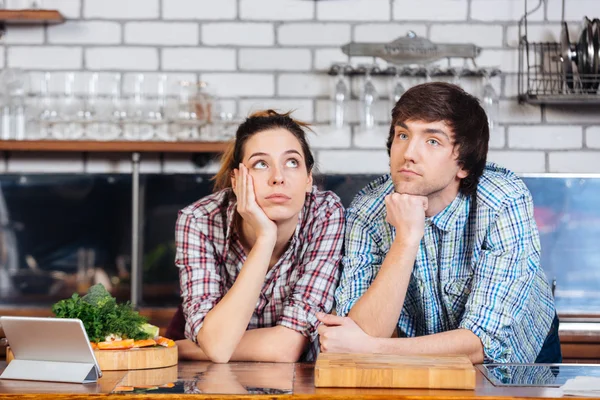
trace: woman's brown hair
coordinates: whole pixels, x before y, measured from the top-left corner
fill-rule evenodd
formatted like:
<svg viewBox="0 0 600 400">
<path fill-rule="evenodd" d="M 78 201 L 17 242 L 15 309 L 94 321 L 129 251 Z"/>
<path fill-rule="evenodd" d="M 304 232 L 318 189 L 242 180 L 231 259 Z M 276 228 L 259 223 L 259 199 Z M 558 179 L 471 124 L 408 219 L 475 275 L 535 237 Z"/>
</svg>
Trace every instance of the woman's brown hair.
<svg viewBox="0 0 600 400">
<path fill-rule="evenodd" d="M 290 117 L 291 112 L 280 114 L 273 110 L 269 109 L 253 113 L 237 128 L 235 140 L 231 141 L 227 149 L 222 156 L 220 169 L 213 178 L 214 182 L 214 192 L 231 187 L 231 178 L 233 170 L 238 167 L 242 160 L 245 143 L 255 134 L 267 130 L 280 128 L 285 129 L 294 135 L 299 142 L 303 151 L 307 168 L 307 172 L 311 172 L 314 166 L 314 158 L 307 140 L 304 128 L 310 129 L 308 124 L 304 122 L 296 120 Z"/>
</svg>

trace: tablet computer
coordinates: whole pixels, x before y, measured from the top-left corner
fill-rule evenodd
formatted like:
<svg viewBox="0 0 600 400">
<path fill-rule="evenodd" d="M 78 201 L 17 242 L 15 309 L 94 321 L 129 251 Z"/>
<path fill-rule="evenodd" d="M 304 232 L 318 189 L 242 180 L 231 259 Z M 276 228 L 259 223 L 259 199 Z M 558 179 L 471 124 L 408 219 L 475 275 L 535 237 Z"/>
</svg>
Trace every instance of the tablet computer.
<svg viewBox="0 0 600 400">
<path fill-rule="evenodd" d="M 93 368 L 84 378 L 94 380 L 94 374 L 98 378 L 102 375 L 83 324 L 80 319 L 5 316 L 1 316 L 0 321 L 14 358 L 0 378 L 9 378 L 13 375 L 7 373 L 14 361 L 20 361 L 23 367 L 27 365 L 33 368 L 35 362 L 43 362 L 50 366 L 58 367 L 60 363 L 69 364 L 62 367 L 65 373 L 72 368 L 79 370 L 83 367 L 89 367 Z M 64 377 L 71 380 L 59 380 L 74 382 L 70 377 Z"/>
</svg>

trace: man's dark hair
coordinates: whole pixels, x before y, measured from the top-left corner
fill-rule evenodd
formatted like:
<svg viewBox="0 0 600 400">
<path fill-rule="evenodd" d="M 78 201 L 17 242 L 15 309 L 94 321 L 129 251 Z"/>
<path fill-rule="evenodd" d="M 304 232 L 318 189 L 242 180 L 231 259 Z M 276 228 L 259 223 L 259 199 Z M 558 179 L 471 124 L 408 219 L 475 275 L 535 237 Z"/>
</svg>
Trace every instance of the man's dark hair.
<svg viewBox="0 0 600 400">
<path fill-rule="evenodd" d="M 460 181 L 460 191 L 465 194 L 470 195 L 475 193 L 480 178 L 485 168 L 488 149 L 489 129 L 487 116 L 477 99 L 456 85 L 440 82 L 432 82 L 414 86 L 404 93 L 392 110 L 392 121 L 387 143 L 388 155 L 395 135 L 394 127 L 409 120 L 429 122 L 443 121 L 454 131 L 454 144 L 458 149 L 458 156 L 457 161 L 462 168 L 468 171 L 468 176 Z"/>
</svg>

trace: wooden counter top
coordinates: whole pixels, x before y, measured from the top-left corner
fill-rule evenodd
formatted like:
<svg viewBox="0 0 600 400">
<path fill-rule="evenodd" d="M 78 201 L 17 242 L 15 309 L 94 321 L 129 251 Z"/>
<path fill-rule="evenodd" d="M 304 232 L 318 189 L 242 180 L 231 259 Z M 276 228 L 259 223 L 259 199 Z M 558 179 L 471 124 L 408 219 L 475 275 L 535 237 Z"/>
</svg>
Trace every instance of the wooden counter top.
<svg viewBox="0 0 600 400">
<path fill-rule="evenodd" d="M 171 399 L 208 398 L 246 399 L 253 398 L 290 398 L 313 399 L 319 398 L 334 399 L 408 399 L 429 398 L 458 400 L 484 397 L 488 399 L 513 398 L 559 398 L 562 392 L 555 388 L 527 387 L 495 387 L 478 370 L 477 385 L 475 391 L 451 390 L 386 389 L 358 389 L 314 388 L 314 365 L 307 363 L 290 364 L 274 363 L 240 363 L 216 364 L 205 362 L 181 362 L 171 371 L 164 369 L 168 376 L 169 372 L 176 373 L 178 380 L 170 393 L 159 389 L 133 393 L 119 390 L 132 390 L 126 386 L 146 374 L 151 374 L 160 370 L 131 371 L 107 371 L 96 384 L 74 384 L 0 380 L 0 398 L 23 399 L 33 399 L 38 398 L 72 400 L 93 394 L 100 398 L 121 399 L 129 399 L 133 396 L 137 399 L 167 397 Z M 0 372 L 4 369 L 6 362 L 0 362 Z M 167 382 L 159 381 L 153 385 L 162 385 Z M 137 379 L 129 374 L 140 374 Z M 144 382 L 152 386 L 150 381 Z"/>
</svg>

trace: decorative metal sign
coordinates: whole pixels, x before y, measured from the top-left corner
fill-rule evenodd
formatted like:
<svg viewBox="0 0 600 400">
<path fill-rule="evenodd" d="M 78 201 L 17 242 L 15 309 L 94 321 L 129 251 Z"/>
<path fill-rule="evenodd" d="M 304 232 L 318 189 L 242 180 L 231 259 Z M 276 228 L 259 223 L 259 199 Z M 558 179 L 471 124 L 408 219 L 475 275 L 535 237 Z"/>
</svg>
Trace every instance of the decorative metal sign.
<svg viewBox="0 0 600 400">
<path fill-rule="evenodd" d="M 432 42 L 426 38 L 418 37 L 414 32 L 409 31 L 407 36 L 399 38 L 389 43 L 363 43 L 351 42 L 341 47 L 342 51 L 349 56 L 366 56 L 377 57 L 394 64 L 422 64 L 432 62 L 444 58 L 468 58 L 473 59 L 480 54 L 481 48 L 471 44 L 437 44 Z"/>
</svg>

